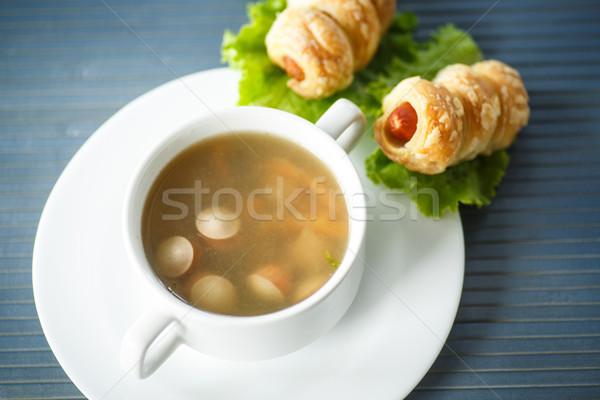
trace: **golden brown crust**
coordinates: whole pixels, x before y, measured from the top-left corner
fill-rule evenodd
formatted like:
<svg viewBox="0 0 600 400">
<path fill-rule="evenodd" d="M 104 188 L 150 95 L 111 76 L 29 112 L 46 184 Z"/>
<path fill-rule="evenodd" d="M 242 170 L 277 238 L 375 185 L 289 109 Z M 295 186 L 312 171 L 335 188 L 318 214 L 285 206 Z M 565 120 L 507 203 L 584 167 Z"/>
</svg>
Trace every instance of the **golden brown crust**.
<svg viewBox="0 0 600 400">
<path fill-rule="evenodd" d="M 456 164 L 474 158 L 479 154 L 490 155 L 492 150 L 489 146 L 497 126 L 498 117 L 500 113 L 500 101 L 493 87 L 483 78 L 475 73 L 469 66 L 462 64 L 453 64 L 439 71 L 434 81 L 444 86 L 457 97 L 461 100 L 466 115 L 464 119 L 465 123 L 463 143 L 453 163 Z"/>
<path fill-rule="evenodd" d="M 306 98 L 320 98 L 329 96 L 336 92 L 345 88 L 352 82 L 354 67 L 351 46 L 346 36 L 338 25 L 327 15 L 319 11 L 307 8 L 289 8 L 280 13 L 267 35 L 266 40 L 267 52 L 272 62 L 282 68 L 286 69 L 286 57 L 288 57 L 300 68 L 304 75 L 302 81 L 292 77 L 288 82 L 288 86 L 297 93 Z"/>
<path fill-rule="evenodd" d="M 396 8 L 396 0 L 371 0 L 376 10 L 381 26 L 382 32 L 386 32 L 391 24 L 393 20 L 395 14 Z"/>
<path fill-rule="evenodd" d="M 499 61 L 491 60 L 478 63 L 471 67 L 459 64 L 453 65 L 441 70 L 432 82 L 416 77 L 406 79 L 399 83 L 383 100 L 383 115 L 375 124 L 375 138 L 383 151 L 390 159 L 404 165 L 411 170 L 427 174 L 441 173 L 448 167 L 473 158 L 480 154 L 490 154 L 494 151 L 508 147 L 520 129 L 527 124 L 529 113 L 527 92 L 517 72 Z M 399 141 L 386 128 L 387 117 L 400 105 L 406 101 L 414 108 L 418 117 L 417 128 L 412 138 L 406 142 Z"/>
<path fill-rule="evenodd" d="M 474 64 L 472 67 L 473 71 L 487 80 L 494 88 L 500 98 L 501 112 L 501 116 L 498 121 L 497 129 L 491 144 L 492 150 L 500 149 L 508 147 L 514 140 L 517 134 L 528 122 L 530 111 L 528 104 L 528 95 L 518 72 L 509 66 L 497 60 L 487 60 Z"/>
<path fill-rule="evenodd" d="M 374 4 L 369 0 L 290 0 L 288 3 L 288 8 L 304 9 L 311 8 L 322 12 L 330 16 L 333 20 L 337 22 L 346 34 L 351 45 L 354 58 L 354 70 L 357 71 L 365 67 L 369 62 L 373 56 L 379 44 L 381 36 L 381 25 Z"/>
</svg>

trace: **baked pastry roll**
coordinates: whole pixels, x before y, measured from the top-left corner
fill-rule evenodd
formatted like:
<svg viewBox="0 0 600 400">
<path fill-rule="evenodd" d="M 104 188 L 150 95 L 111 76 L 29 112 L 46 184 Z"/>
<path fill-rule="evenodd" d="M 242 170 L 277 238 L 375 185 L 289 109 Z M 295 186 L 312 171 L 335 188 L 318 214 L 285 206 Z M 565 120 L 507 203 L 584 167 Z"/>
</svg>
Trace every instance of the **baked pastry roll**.
<svg viewBox="0 0 600 400">
<path fill-rule="evenodd" d="M 451 65 L 441 70 L 431 82 L 417 77 L 408 78 L 399 83 L 383 100 L 383 116 L 375 122 L 374 138 L 388 158 L 405 166 L 411 170 L 427 174 L 442 173 L 447 167 L 472 159 L 481 154 L 486 155 L 509 146 L 521 128 L 527 124 L 529 116 L 528 95 L 517 71 L 507 65 L 495 60 L 488 60 L 469 66 L 459 64 Z"/>
<path fill-rule="evenodd" d="M 381 25 L 374 3 L 369 0 L 288 0 L 288 8 L 295 8 L 299 10 L 308 9 L 317 10 L 326 14 L 338 23 L 347 36 L 352 48 L 352 52 L 354 61 L 354 71 L 358 71 L 367 65 L 375 53 L 379 44 L 381 36 Z"/>
<path fill-rule="evenodd" d="M 266 44 L 269 57 L 273 63 L 285 70 L 292 77 L 287 83 L 290 88 L 300 95 L 306 98 L 317 98 L 326 97 L 350 85 L 353 78 L 354 64 L 351 45 L 347 37 L 340 26 L 326 14 L 312 9 L 301 9 L 287 8 L 278 15 L 266 37 Z"/>
<path fill-rule="evenodd" d="M 288 86 L 297 93 L 306 98 L 320 98 L 327 97 L 349 86 L 353 78 L 353 73 L 365 67 L 373 57 L 379 45 L 382 33 L 390 25 L 395 9 L 395 0 L 289 0 L 287 8 L 279 14 L 267 35 L 265 41 L 268 55 L 272 62 L 286 71 L 291 78 L 288 82 Z"/>
</svg>

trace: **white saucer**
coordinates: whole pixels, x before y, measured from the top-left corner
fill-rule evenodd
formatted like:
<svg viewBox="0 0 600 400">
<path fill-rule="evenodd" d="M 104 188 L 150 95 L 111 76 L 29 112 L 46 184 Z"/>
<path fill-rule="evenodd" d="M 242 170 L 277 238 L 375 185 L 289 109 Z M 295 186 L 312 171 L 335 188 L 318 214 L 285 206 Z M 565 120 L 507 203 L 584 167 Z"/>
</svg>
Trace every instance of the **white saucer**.
<svg viewBox="0 0 600 400">
<path fill-rule="evenodd" d="M 448 335 L 458 308 L 464 273 L 464 244 L 459 214 L 448 214 L 436 222 L 417 213 L 404 195 L 393 195 L 371 183 L 364 175 L 364 160 L 376 146 L 368 134 L 351 154 L 374 206 L 367 211 L 373 219 L 368 223 L 367 250 L 365 275 L 357 298 L 344 318 L 326 335 L 307 347 L 287 356 L 260 362 L 233 362 L 214 359 L 182 346 L 147 380 L 138 380 L 121 369 L 118 356 L 122 335 L 152 299 L 133 297 L 136 283 L 128 271 L 121 229 L 121 211 L 125 186 L 141 156 L 166 129 L 185 124 L 196 115 L 234 105 L 237 98 L 237 74 L 225 68 L 197 73 L 166 84 L 138 98 L 109 119 L 81 148 L 66 168 L 49 197 L 38 228 L 33 257 L 33 281 L 36 306 L 48 342 L 65 371 L 82 392 L 90 399 L 311 399 L 398 399 L 407 395 L 425 375 L 439 353 Z"/>
</svg>

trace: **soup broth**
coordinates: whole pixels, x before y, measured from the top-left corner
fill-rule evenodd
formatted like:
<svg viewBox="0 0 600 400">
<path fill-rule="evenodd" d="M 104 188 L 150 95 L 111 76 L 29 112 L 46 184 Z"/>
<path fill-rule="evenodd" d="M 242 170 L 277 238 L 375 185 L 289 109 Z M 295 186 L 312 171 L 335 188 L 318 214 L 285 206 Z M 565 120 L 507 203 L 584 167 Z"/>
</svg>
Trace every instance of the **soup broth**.
<svg viewBox="0 0 600 400">
<path fill-rule="evenodd" d="M 319 289 L 333 274 L 345 255 L 348 236 L 348 214 L 345 199 L 337 181 L 326 165 L 308 150 L 286 139 L 272 135 L 242 132 L 222 134 L 199 142 L 175 157 L 161 172 L 150 190 L 143 212 L 142 237 L 147 258 L 166 288 L 181 299 L 197 307 L 211 312 L 243 316 L 264 314 L 282 309 L 303 300 Z"/>
</svg>

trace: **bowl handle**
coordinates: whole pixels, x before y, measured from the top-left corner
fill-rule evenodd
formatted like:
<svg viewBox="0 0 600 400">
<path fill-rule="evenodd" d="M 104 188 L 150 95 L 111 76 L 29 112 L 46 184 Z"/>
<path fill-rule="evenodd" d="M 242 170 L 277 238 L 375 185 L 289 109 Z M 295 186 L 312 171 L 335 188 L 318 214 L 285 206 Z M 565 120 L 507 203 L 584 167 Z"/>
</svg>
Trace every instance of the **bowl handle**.
<svg viewBox="0 0 600 400">
<path fill-rule="evenodd" d="M 151 307 L 138 318 L 125 334 L 121 343 L 121 364 L 127 373 L 132 372 L 140 379 L 144 379 L 151 375 L 173 352 L 182 342 L 183 325 L 170 314 L 156 307 Z"/>
<path fill-rule="evenodd" d="M 317 127 L 324 131 L 330 136 L 335 139 L 338 144 L 348 153 L 365 131 L 366 125 L 366 119 L 360 108 L 350 101 L 346 99 L 339 99 L 326 111 L 316 123 Z"/>
</svg>

